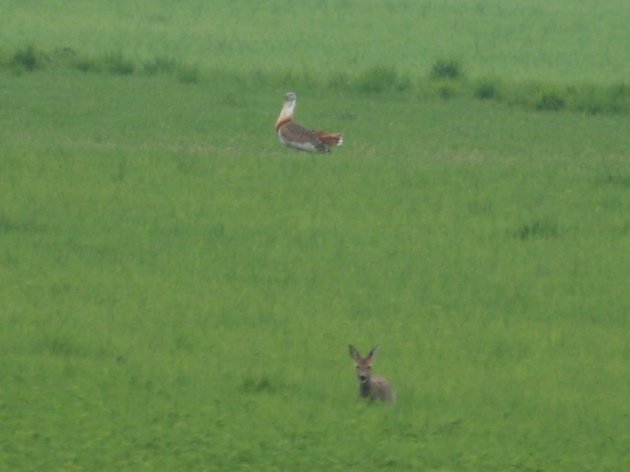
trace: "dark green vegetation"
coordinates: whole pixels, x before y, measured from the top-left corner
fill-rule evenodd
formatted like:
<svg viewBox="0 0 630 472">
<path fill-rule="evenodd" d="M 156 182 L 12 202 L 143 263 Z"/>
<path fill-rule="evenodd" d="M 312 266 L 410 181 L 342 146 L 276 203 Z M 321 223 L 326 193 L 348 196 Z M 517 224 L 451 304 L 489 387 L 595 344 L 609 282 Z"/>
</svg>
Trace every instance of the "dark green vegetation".
<svg viewBox="0 0 630 472">
<path fill-rule="evenodd" d="M 320 87 L 376 93 L 413 90 L 447 99 L 462 95 L 545 111 L 571 110 L 580 112 L 614 114 L 630 112 L 630 63 L 627 59 L 627 48 L 630 43 L 630 3 L 623 0 L 577 2 L 573 0 L 517 0 L 513 1 L 407 0 L 365 2 L 306 0 L 295 6 L 284 1 L 190 1 L 174 6 L 170 0 L 138 0 L 132 5 L 122 1 L 102 0 L 86 4 L 74 2 L 49 2 L 46 9 L 36 2 L 0 0 L 0 13 L 6 22 L 0 30 L 0 63 L 17 71 L 60 66 L 88 72 L 104 71 L 115 74 L 170 74 L 187 83 L 223 79 L 257 87 L 263 84 L 282 86 L 300 84 L 307 88 Z"/>
<path fill-rule="evenodd" d="M 357 74 L 339 73 L 327 78 L 296 74 L 291 71 L 279 74 L 261 73 L 238 75 L 228 71 L 204 70 L 196 65 L 185 64 L 173 58 L 158 56 L 137 64 L 120 52 L 115 53 L 109 52 L 101 56 L 89 57 L 69 48 L 58 49 L 50 52 L 39 51 L 31 45 L 18 50 L 3 63 L 14 73 L 44 69 L 74 69 L 84 72 L 104 72 L 116 75 L 136 74 L 145 76 L 162 75 L 174 76 L 184 83 L 234 81 L 248 88 L 264 85 L 270 87 L 289 83 L 302 85 L 306 89 L 325 88 L 335 91 L 354 91 L 369 94 L 397 91 L 403 93 L 414 92 L 428 97 L 437 96 L 445 100 L 461 96 L 470 96 L 483 100 L 492 100 L 539 111 L 559 111 L 563 109 L 591 114 L 630 114 L 630 85 L 624 80 L 605 85 L 594 83 L 571 83 L 563 85 L 533 81 L 505 81 L 489 78 L 467 79 L 461 61 L 454 59 L 438 60 L 433 63 L 427 75 L 418 77 L 402 74 L 393 66 L 369 66 Z"/>
<path fill-rule="evenodd" d="M 40 14 L 11 2 L 12 9 L 0 79 L 0 470 L 565 470 L 622 471 L 628 469 L 630 216 L 629 114 L 622 112 L 576 113 L 562 87 L 544 86 L 538 107 L 526 93 L 522 106 L 512 106 L 533 77 L 516 73 L 509 61 L 485 72 L 461 51 L 441 51 L 419 70 L 356 44 L 354 55 L 373 54 L 356 72 L 349 64 L 320 71 L 286 65 L 285 57 L 260 38 L 278 72 L 250 70 L 252 39 L 223 43 L 231 52 L 231 70 L 222 71 L 195 43 L 176 39 L 202 26 L 186 27 L 186 14 L 156 3 L 138 3 L 132 13 L 120 2 L 97 3 L 103 27 L 93 42 L 80 41 L 80 26 L 98 21 L 81 7 L 86 22 L 64 30 L 14 28 L 20 17 L 41 25 Z M 345 145 L 326 157 L 307 155 L 279 146 L 272 127 L 287 89 L 298 92 L 300 122 L 346 132 Z M 382 345 L 374 370 L 390 379 L 400 399 L 395 406 L 361 404 L 347 343 L 366 350 L 374 343 Z M 314 35 L 298 38 L 284 18 L 300 20 L 307 10 L 286 6 L 275 15 L 265 6 L 248 26 L 279 25 L 289 29 L 289 56 Z M 623 83 L 613 41 L 607 60 L 593 63 L 585 79 L 599 93 Z M 217 36 L 250 15 L 252 2 L 215 4 Z M 358 34 L 358 24 L 384 12 L 386 2 L 372 2 L 348 23 L 341 43 Z M 144 37 L 141 18 L 163 17 L 163 44 Z M 568 85 L 576 58 L 557 59 L 553 80 Z M 464 21 L 472 10 L 455 2 L 428 2 L 432 9 L 446 4 L 434 21 L 459 8 Z M 125 50 L 109 32 L 119 29 L 131 46 Z M 384 26 L 374 34 L 392 45 L 394 38 Z M 139 26 L 135 32 L 112 20 L 111 14 Z M 573 18 L 580 25 L 587 6 L 581 3 Z M 191 2 L 198 18 L 206 18 L 201 2 Z M 547 2 L 564 12 L 570 2 Z M 616 23 L 606 16 L 613 40 Z M 561 30 L 550 30 L 563 45 Z M 71 15 L 58 4 L 58 16 Z"/>
</svg>

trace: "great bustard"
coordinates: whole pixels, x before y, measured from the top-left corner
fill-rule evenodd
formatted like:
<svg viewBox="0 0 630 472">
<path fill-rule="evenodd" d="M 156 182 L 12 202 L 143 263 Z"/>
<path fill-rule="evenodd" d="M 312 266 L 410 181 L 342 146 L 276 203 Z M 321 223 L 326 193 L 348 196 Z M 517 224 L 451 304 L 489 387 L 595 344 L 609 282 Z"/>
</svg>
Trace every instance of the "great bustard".
<svg viewBox="0 0 630 472">
<path fill-rule="evenodd" d="M 285 101 L 275 126 L 276 131 L 281 142 L 286 145 L 301 150 L 319 152 L 330 152 L 332 146 L 343 144 L 343 137 L 341 133 L 331 133 L 322 131 L 310 130 L 296 123 L 293 119 L 296 103 L 296 94 L 292 92 L 287 92 L 284 97 Z"/>
</svg>

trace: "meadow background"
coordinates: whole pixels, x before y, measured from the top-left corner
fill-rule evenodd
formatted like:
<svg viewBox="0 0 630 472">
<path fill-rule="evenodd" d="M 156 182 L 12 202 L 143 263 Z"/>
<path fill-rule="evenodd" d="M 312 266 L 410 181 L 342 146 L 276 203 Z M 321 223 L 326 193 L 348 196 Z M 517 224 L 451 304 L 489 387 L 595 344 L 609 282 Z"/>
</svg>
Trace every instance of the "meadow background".
<svg viewBox="0 0 630 472">
<path fill-rule="evenodd" d="M 622 471 L 630 469 L 630 292 L 630 60 L 630 3 L 621 0 L 475 1 L 150 1 L 0 1 L 0 470 L 563 470 Z M 308 155 L 280 146 L 272 128 L 287 89 L 298 93 L 298 118 L 302 123 L 345 133 L 345 144 L 330 155 Z M 400 400 L 394 405 L 360 403 L 348 343 L 364 351 L 380 343 L 374 371 L 390 378 Z"/>
</svg>

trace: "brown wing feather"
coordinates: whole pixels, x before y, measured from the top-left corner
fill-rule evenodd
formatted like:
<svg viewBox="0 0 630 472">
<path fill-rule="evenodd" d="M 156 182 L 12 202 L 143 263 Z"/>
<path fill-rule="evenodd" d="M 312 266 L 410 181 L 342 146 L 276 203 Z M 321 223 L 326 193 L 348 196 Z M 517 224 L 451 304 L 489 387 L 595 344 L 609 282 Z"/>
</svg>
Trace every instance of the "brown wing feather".
<svg viewBox="0 0 630 472">
<path fill-rule="evenodd" d="M 317 133 L 302 126 L 294 122 L 290 121 L 280 126 L 279 131 L 288 145 L 299 148 L 304 149 L 302 146 L 309 144 L 313 146 L 316 151 L 321 152 L 329 152 L 329 146 Z"/>
</svg>

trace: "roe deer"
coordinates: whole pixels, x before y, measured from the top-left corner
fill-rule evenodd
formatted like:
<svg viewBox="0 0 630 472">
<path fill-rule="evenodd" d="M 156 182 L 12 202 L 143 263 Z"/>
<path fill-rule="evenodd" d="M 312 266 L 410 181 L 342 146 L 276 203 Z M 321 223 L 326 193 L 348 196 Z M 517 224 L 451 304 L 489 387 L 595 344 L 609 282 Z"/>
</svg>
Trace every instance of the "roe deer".
<svg viewBox="0 0 630 472">
<path fill-rule="evenodd" d="M 384 377 L 371 375 L 372 362 L 379 346 L 374 347 L 370 352 L 366 358 L 362 357 L 358 350 L 353 346 L 349 344 L 349 351 L 351 358 L 355 359 L 358 379 L 360 383 L 359 396 L 363 398 L 367 398 L 371 400 L 380 400 L 393 403 L 396 399 L 395 393 L 389 383 Z"/>
</svg>

